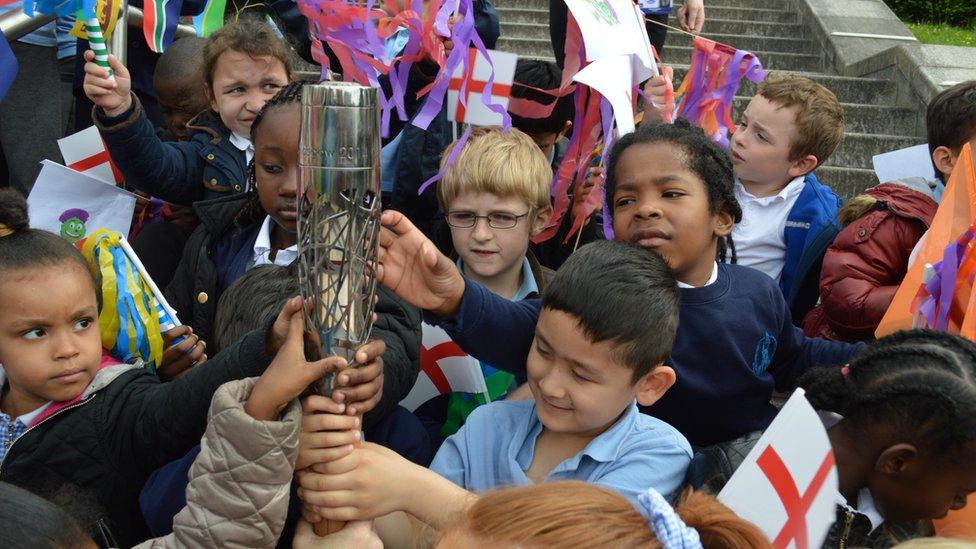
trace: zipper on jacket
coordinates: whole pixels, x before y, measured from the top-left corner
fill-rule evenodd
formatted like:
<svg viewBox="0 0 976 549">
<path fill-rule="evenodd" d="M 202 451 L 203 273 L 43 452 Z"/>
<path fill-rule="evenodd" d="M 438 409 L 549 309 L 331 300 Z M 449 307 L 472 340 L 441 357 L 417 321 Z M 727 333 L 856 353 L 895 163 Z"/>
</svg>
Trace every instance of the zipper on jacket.
<svg viewBox="0 0 976 549">
<path fill-rule="evenodd" d="M 28 433 L 47 422 L 51 419 L 60 415 L 65 412 L 79 407 L 92 401 L 95 397 L 94 393 L 92 396 L 84 400 L 59 410 L 26 430 L 15 440 L 8 445 L 6 453 L 2 461 L 0 459 L 0 475 L 2 475 L 3 466 L 10 455 L 12 447 L 17 442 L 25 437 Z"/>
<path fill-rule="evenodd" d="M 850 535 L 854 519 L 854 515 L 849 509 L 845 509 L 845 521 L 844 528 L 839 539 L 839 549 L 845 549 L 847 546 L 848 538 Z"/>
</svg>

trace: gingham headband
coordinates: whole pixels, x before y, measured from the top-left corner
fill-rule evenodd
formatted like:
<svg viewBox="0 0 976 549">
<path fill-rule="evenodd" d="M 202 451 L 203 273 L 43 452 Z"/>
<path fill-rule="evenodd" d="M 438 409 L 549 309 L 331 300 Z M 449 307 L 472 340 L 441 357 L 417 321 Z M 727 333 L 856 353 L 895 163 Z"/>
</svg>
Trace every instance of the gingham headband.
<svg viewBox="0 0 976 549">
<path fill-rule="evenodd" d="M 638 510 L 646 517 L 650 527 L 659 541 L 665 549 L 703 549 L 698 532 L 693 528 L 687 526 L 677 514 L 670 504 L 655 489 L 650 489 L 638 496 Z"/>
</svg>

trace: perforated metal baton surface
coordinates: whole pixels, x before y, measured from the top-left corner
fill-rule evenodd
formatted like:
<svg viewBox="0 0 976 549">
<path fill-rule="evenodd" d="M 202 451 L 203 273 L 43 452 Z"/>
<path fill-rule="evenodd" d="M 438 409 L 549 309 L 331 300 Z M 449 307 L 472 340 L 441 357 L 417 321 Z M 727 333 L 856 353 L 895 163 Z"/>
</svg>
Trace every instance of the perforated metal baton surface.
<svg viewBox="0 0 976 549">
<path fill-rule="evenodd" d="M 312 299 L 314 305 L 306 310 L 306 354 L 310 360 L 336 354 L 352 363 L 355 350 L 368 340 L 371 329 L 376 282 L 370 268 L 377 258 L 380 206 L 380 142 L 378 102 L 375 89 L 344 82 L 325 82 L 317 85 L 308 85 L 303 88 L 298 191 L 298 268 L 303 297 Z M 323 380 L 322 392 L 331 393 L 334 374 Z"/>
</svg>

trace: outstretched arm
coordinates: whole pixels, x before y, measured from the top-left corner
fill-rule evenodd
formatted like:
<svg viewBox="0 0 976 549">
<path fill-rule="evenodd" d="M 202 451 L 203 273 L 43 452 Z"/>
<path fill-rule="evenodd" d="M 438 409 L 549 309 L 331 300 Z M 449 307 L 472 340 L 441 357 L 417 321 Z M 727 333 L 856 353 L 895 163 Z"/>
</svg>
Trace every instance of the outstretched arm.
<svg viewBox="0 0 976 549">
<path fill-rule="evenodd" d="M 477 283 L 464 279 L 452 261 L 437 250 L 433 243 L 401 213 L 389 210 L 383 213 L 379 255 L 378 280 L 402 299 L 427 311 L 426 320 L 445 329 L 456 343 L 469 354 L 498 368 L 516 374 L 523 374 L 525 362 L 533 337 L 539 309 L 539 300 L 513 302 L 496 295 Z"/>
</svg>

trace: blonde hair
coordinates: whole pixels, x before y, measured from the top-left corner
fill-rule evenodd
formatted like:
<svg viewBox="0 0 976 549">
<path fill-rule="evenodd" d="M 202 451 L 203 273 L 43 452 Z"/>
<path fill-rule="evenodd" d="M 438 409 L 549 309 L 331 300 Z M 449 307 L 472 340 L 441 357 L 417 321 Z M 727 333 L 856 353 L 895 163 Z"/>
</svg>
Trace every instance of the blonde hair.
<svg viewBox="0 0 976 549">
<path fill-rule="evenodd" d="M 550 185 L 553 175 L 551 167 L 537 144 L 527 135 L 514 127 L 506 134 L 498 125 L 474 129 L 455 160 L 447 169 L 443 178 L 438 184 L 437 194 L 441 209 L 446 214 L 451 204 L 462 192 L 482 192 L 500 196 L 517 196 L 530 206 L 532 214 L 550 206 Z M 441 161 L 443 171 L 449 155 L 457 141 L 446 148 Z"/>
<path fill-rule="evenodd" d="M 472 538 L 492 546 L 545 547 L 566 547 L 573 546 L 657 549 L 661 547 L 647 521 L 627 499 L 612 490 L 580 481 L 562 481 L 500 490 L 484 494 L 450 526 L 443 530 L 439 545 L 443 547 L 455 547 Z M 710 549 L 771 548 L 769 541 L 756 526 L 740 518 L 713 497 L 702 493 L 689 491 L 684 494 L 675 510 L 686 524 L 698 531 L 702 544 Z"/>
<path fill-rule="evenodd" d="M 823 164 L 837 148 L 844 134 L 844 112 L 834 93 L 823 86 L 814 82 L 808 78 L 787 74 L 770 76 L 758 86 L 757 94 L 782 108 L 796 108 L 796 115 L 795 119 L 797 135 L 790 148 L 789 159 L 793 161 L 809 155 L 816 156 L 819 166 Z"/>
</svg>

